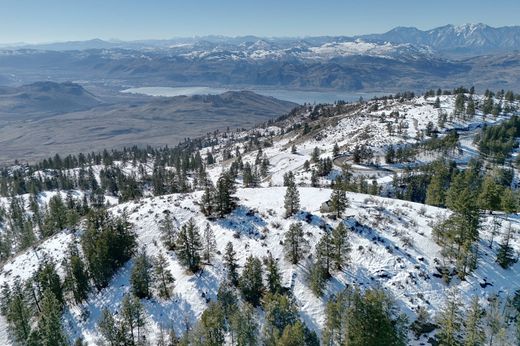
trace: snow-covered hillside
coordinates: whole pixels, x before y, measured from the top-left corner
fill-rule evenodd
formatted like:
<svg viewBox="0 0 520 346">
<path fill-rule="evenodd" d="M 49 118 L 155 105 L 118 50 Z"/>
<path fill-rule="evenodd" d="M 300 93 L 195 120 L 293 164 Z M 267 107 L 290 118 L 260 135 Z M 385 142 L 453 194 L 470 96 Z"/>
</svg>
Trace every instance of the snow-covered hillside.
<svg viewBox="0 0 520 346">
<path fill-rule="evenodd" d="M 189 326 L 194 326 L 211 301 L 215 301 L 219 286 L 227 276 L 222 257 L 227 243 L 232 242 L 241 269 L 249 255 L 264 258 L 271 254 L 280 267 L 282 285 L 292 291 L 302 321 L 319 335 L 325 324 L 325 305 L 329 298 L 347 287 L 356 286 L 361 288 L 382 287 L 412 323 L 422 308 L 434 316 L 438 315 L 450 291 L 458 290 L 461 306 L 468 306 L 473 296 L 479 296 L 484 307 L 490 297 L 510 298 L 520 286 L 520 262 L 504 270 L 496 262 L 497 245 L 490 247 L 490 242 L 511 227 L 515 235 L 510 245 L 516 254 L 520 253 L 520 218 L 515 214 L 498 213 L 481 215 L 478 268 L 462 280 L 454 276 L 448 286 L 442 276 L 443 253 L 432 235 L 432 227 L 451 215 L 451 210 L 407 201 L 347 191 L 348 206 L 339 220 L 321 207 L 331 198 L 330 184 L 348 166 L 354 176 L 377 180 L 378 185 L 391 189 L 393 177 L 401 174 L 405 163 L 385 163 L 384 155 L 389 146 L 404 148 L 427 140 L 426 128 L 433 126 L 441 139 L 452 129 L 460 129 L 460 150 L 445 155 L 463 165 L 479 154 L 473 140 L 483 123 L 494 124 L 510 118 L 514 111 L 493 117 L 477 110 L 476 115 L 467 119 L 451 118 L 455 107 L 455 95 L 439 96 L 440 105 L 435 106 L 436 96 L 381 100 L 325 107 L 305 105 L 293 115 L 254 129 L 208 135 L 211 144 L 199 147 L 198 152 L 205 161 L 210 154 L 217 162 L 206 165 L 208 177 L 214 182 L 238 159 L 227 157 L 238 149 L 242 163 L 254 165 L 259 156 L 259 148 L 250 146 L 253 140 L 266 141 L 260 156 L 269 162 L 268 169 L 255 188 L 242 187 L 242 174 L 237 175 L 237 207 L 225 218 L 206 218 L 200 208 L 203 190 L 154 196 L 148 179 L 141 198 L 120 203 L 113 195 L 106 194 L 110 214 L 127 215 L 137 236 L 138 248 L 151 255 L 164 254 L 175 281 L 172 297 L 166 300 L 156 297 L 142 301 L 146 312 L 146 340 L 152 344 L 157 341 L 160 329 L 173 328 L 177 335 L 182 335 Z M 134 263 L 131 259 L 115 275 L 108 286 L 99 291 L 93 290 L 84 303 L 66 305 L 62 323 L 72 341 L 81 336 L 90 345 L 102 344 L 102 339 L 97 325 L 104 307 L 117 315 L 123 296 L 130 291 L 130 273 Z M 215 232 L 217 256 L 194 275 L 181 265 L 176 253 L 167 249 L 161 240 L 160 224 L 168 213 L 173 216 L 176 229 L 193 219 L 200 231 L 208 226 Z M 52 258 L 58 264 L 60 276 L 65 276 L 62 264 L 69 243 L 79 242 L 84 229 L 84 222 L 78 228 L 63 230 L 14 255 L 3 263 L 0 273 L 0 285 L 12 284 L 17 276 L 24 280 L 32 276 L 43 258 Z M 341 222 L 349 228 L 350 262 L 344 269 L 332 273 L 322 297 L 317 297 L 309 287 L 309 269 L 316 245 L 325 231 L 336 227 Z M 301 222 L 310 250 L 304 260 L 295 266 L 287 260 L 283 245 L 285 233 L 294 222 Z M 288 173 L 294 174 L 300 196 L 300 211 L 288 219 L 284 214 L 284 179 Z M 138 181 L 154 173 L 154 163 L 152 159 L 144 165 L 119 161 L 110 164 Z M 308 162 L 316 152 L 319 159 L 333 158 L 333 168 L 313 184 Z M 351 160 L 352 152 L 359 146 L 369 147 L 374 154 L 370 162 L 356 163 Z M 440 154 L 423 151 L 410 165 L 420 166 L 438 159 Z M 6 319 L 0 318 L 0 340 L 7 345 L 10 341 Z M 410 331 L 410 344 L 424 345 L 435 332 L 415 338 Z M 102 181 L 102 164 L 92 166 L 92 173 L 98 183 Z M 44 208 L 56 191 L 41 194 L 39 201 Z M 35 176 L 52 176 L 51 170 L 37 170 Z M 81 201 L 84 191 L 75 189 L 75 197 Z M 11 199 L 3 198 L 0 203 L 7 209 Z M 484 103 L 484 97 L 473 96 L 477 104 Z M 76 168 L 65 171 L 71 175 L 79 175 Z M 502 222 L 499 229 L 492 228 L 498 219 Z M 186 178 L 195 185 L 194 174 Z M 448 115 L 442 127 L 439 118 Z M 517 100 L 510 105 L 518 107 Z"/>
</svg>

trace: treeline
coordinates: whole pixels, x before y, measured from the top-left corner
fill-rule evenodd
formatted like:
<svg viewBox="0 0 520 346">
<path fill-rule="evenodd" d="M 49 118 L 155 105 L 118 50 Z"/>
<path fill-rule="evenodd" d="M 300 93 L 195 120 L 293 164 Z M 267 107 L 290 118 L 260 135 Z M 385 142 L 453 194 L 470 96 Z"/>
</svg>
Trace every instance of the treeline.
<svg viewBox="0 0 520 346">
<path fill-rule="evenodd" d="M 515 115 L 509 119 L 497 125 L 491 126 L 485 126 L 479 134 L 475 138 L 475 142 L 478 146 L 481 154 L 484 158 L 488 159 L 493 162 L 498 164 L 502 164 L 511 157 L 511 154 L 514 149 L 518 148 L 518 143 L 517 139 L 520 135 L 520 118 Z"/>
<path fill-rule="evenodd" d="M 79 242 L 82 251 L 79 250 L 76 242 L 71 243 L 66 251 L 65 259 L 62 265 L 65 272 L 65 277 L 63 281 L 58 274 L 57 264 L 51 258 L 43 257 L 33 275 L 25 281 L 17 278 L 11 284 L 3 283 L 1 294 L 1 312 L 6 318 L 11 335 L 18 344 L 25 345 L 71 345 L 63 328 L 61 317 L 66 304 L 80 304 L 86 300 L 90 291 L 94 288 L 101 289 L 107 286 L 109 281 L 118 269 L 132 257 L 136 246 L 135 235 L 131 230 L 129 224 L 124 215 L 120 217 L 111 216 L 105 209 L 89 210 L 86 229 L 80 237 Z"/>
</svg>

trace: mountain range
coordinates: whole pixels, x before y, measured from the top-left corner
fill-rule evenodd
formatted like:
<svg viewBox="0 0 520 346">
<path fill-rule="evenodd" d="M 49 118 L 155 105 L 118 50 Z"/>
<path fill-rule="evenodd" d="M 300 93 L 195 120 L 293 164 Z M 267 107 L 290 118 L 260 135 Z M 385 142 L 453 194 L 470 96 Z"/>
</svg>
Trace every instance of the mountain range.
<svg viewBox="0 0 520 346">
<path fill-rule="evenodd" d="M 520 49 L 520 26 L 493 27 L 482 23 L 472 24 L 455 25 L 451 24 L 427 30 L 421 30 L 415 27 L 396 27 L 385 33 L 350 36 L 328 36 L 293 38 L 258 37 L 253 35 L 236 37 L 216 36 L 208 36 L 159 40 L 150 40 L 128 41 L 95 39 L 83 41 L 76 41 L 35 44 L 28 44 L 20 43 L 13 46 L 17 48 L 23 48 L 43 50 L 54 50 L 58 51 L 69 50 L 104 49 L 152 49 L 207 48 L 212 47 L 229 48 L 234 46 L 249 49 L 255 49 L 275 50 L 279 48 L 302 48 L 330 43 L 347 42 L 353 42 L 360 40 L 376 43 L 409 44 L 416 46 L 428 47 L 439 53 L 449 56 L 467 56 L 485 54 L 510 52 Z M 3 44 L 4 48 L 9 46 Z"/>
</svg>

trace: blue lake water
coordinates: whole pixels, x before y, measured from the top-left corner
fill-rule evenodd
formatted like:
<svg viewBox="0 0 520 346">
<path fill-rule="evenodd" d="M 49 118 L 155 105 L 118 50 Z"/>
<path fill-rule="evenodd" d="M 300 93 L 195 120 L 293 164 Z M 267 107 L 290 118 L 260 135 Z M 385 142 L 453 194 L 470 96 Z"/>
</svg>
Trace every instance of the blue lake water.
<svg viewBox="0 0 520 346">
<path fill-rule="evenodd" d="M 338 100 L 349 101 L 347 102 L 357 101 L 361 96 L 365 99 L 369 99 L 375 96 L 380 96 L 389 93 L 359 93 L 332 91 L 308 91 L 284 89 L 253 88 L 243 89 L 213 88 L 215 87 L 196 86 L 198 87 L 140 87 L 127 89 L 120 92 L 138 94 L 161 97 L 172 97 L 184 95 L 189 96 L 199 94 L 220 94 L 227 91 L 236 90 L 249 90 L 261 95 L 274 97 L 278 99 L 294 102 L 299 104 L 308 103 L 332 103 Z"/>
</svg>

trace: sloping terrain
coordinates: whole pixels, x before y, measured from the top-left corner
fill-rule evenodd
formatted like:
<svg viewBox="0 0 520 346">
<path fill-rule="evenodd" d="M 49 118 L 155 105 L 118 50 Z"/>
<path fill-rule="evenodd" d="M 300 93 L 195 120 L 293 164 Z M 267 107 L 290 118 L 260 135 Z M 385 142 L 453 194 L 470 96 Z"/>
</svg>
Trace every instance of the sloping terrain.
<svg viewBox="0 0 520 346">
<path fill-rule="evenodd" d="M 478 106 L 475 115 L 466 119 L 448 118 L 442 128 L 438 125 L 443 114 L 454 114 L 456 99 L 455 95 L 441 95 L 437 106 L 436 96 L 391 98 L 360 103 L 300 107 L 288 115 L 250 130 L 224 132 L 207 136 L 209 143 L 200 145 L 197 151 L 204 160 L 211 154 L 217 162 L 206 164 L 208 178 L 216 184 L 221 173 L 228 170 L 238 157 L 229 158 L 229 152 L 239 151 L 241 162 L 254 165 L 260 151 L 251 144 L 256 141 L 267 141 L 261 152 L 269 162 L 267 173 L 254 188 L 243 187 L 244 170 L 236 176 L 237 207 L 223 218 L 207 217 L 201 212 L 203 191 L 196 187 L 196 174 L 190 173 L 186 180 L 194 185 L 195 191 L 155 196 L 149 182 L 157 164 L 151 157 L 140 163 L 116 161 L 110 164 L 142 183 L 143 196 L 133 201 L 119 202 L 116 195 L 103 191 L 111 214 L 127 215 L 137 236 L 138 247 L 151 255 L 165 254 L 168 268 L 176 279 L 171 299 L 152 298 L 141 300 L 146 313 L 145 329 L 147 342 L 157 343 L 161 329 L 172 328 L 179 336 L 194 326 L 210 303 L 215 301 L 219 286 L 227 276 L 223 260 L 226 243 L 231 242 L 236 250 L 240 273 L 249 254 L 263 259 L 271 254 L 279 265 L 283 285 L 294 297 L 301 320 L 320 336 L 325 324 L 325 303 L 347 287 L 373 288 L 380 287 L 391 297 L 410 322 L 415 320 L 419 311 L 426 310 L 434 321 L 442 309 L 447 297 L 456 289 L 460 306 L 468 306 L 473 296 L 480 296 L 482 307 L 487 308 L 495 297 L 505 300 L 515 295 L 520 284 L 520 264 L 517 260 L 506 270 L 495 261 L 499 247 L 496 242 L 510 227 L 515 235 L 509 244 L 516 255 L 520 250 L 518 235 L 520 221 L 517 215 L 501 212 L 481 213 L 478 246 L 478 267 L 463 279 L 454 275 L 448 285 L 441 270 L 446 260 L 441 247 L 432 234 L 432 228 L 451 214 L 451 210 L 403 200 L 347 191 L 349 203 L 340 219 L 323 208 L 323 203 L 331 199 L 330 183 L 346 169 L 355 176 L 376 180 L 385 189 L 395 189 L 392 178 L 401 175 L 404 163 L 383 163 L 385 152 L 390 144 L 399 148 L 422 143 L 430 121 L 437 128 L 439 138 L 445 138 L 454 129 L 460 129 L 460 149 L 443 155 L 464 166 L 470 159 L 480 157 L 473 140 L 482 124 L 498 124 L 512 117 L 520 101 L 510 101 L 512 111 L 493 116 L 480 111 L 485 96 L 471 95 Z M 123 296 L 130 291 L 130 274 L 136 262 L 132 259 L 120 268 L 105 289 L 92 291 L 84 303 L 66 305 L 62 324 L 72 340 L 80 336 L 91 344 L 99 344 L 103 341 L 97 324 L 105 307 L 117 317 Z M 215 234 L 216 252 L 212 262 L 193 275 L 182 265 L 177 252 L 167 250 L 161 238 L 160 226 L 167 214 L 173 215 L 176 229 L 193 219 L 200 231 L 209 226 Z M 8 259 L 0 272 L 0 284 L 14 282 L 16 276 L 29 279 L 45 256 L 50 256 L 58 264 L 60 276 L 64 276 L 64 250 L 71 242 L 79 243 L 85 227 L 81 223 L 77 228 L 61 231 Z M 333 273 L 327 283 L 322 297 L 317 297 L 309 287 L 309 265 L 314 261 L 316 245 L 323 234 L 341 222 L 349 228 L 350 260 L 346 267 Z M 299 264 L 290 264 L 283 244 L 290 224 L 301 222 L 310 250 Z M 344 162 L 335 161 L 330 172 L 319 178 L 318 185 L 313 187 L 310 170 L 305 167 L 305 161 L 311 161 L 317 147 L 319 159 L 348 158 Z M 300 197 L 300 210 L 289 218 L 285 214 L 285 176 L 290 172 L 294 174 Z M 361 145 L 370 147 L 374 153 L 371 163 L 353 163 L 349 157 Z M 421 166 L 438 159 L 440 154 L 423 149 L 410 164 Z M 434 344 L 435 329 L 417 337 L 409 332 L 409 345 Z M 231 102 L 226 94 L 218 97 L 201 97 L 203 101 L 217 106 Z M 60 193 L 67 199 L 65 191 L 47 191 L 38 196 L 42 209 L 52 196 Z M 7 325 L 4 318 L 0 322 L 0 340 L 8 340 Z M 92 165 L 92 174 L 101 184 L 102 165 Z M 90 191 L 74 188 L 72 197 L 80 201 Z M 52 168 L 33 171 L 34 176 L 53 176 Z M 513 330 L 504 328 L 500 340 L 513 340 Z M 0 200 L 7 209 L 11 199 L 4 197 Z M 262 323 L 263 311 L 257 307 L 258 319 Z M 79 172 L 77 167 L 66 172 L 74 176 Z M 180 167 L 166 165 L 165 169 L 175 171 Z M 481 328 L 487 332 L 491 327 L 483 323 Z M 519 170 L 513 168 L 514 182 Z M 23 198 L 29 205 L 29 194 Z M 498 220 L 501 227 L 493 228 Z"/>
<path fill-rule="evenodd" d="M 61 84 L 44 82 L 16 89 L 6 88 L 0 95 L 0 134 L 2 149 L 0 156 L 0 162 L 12 162 L 16 159 L 28 162 L 54 155 L 56 153 L 68 154 L 123 147 L 152 145 L 157 146 L 174 145 L 189 137 L 197 137 L 213 131 L 234 128 L 250 127 L 285 113 L 294 107 L 293 103 L 259 95 L 249 92 L 228 92 L 220 95 L 192 96 L 181 96 L 173 98 L 146 98 L 129 95 L 110 103 L 98 101 L 94 96 L 77 84 Z"/>
</svg>

